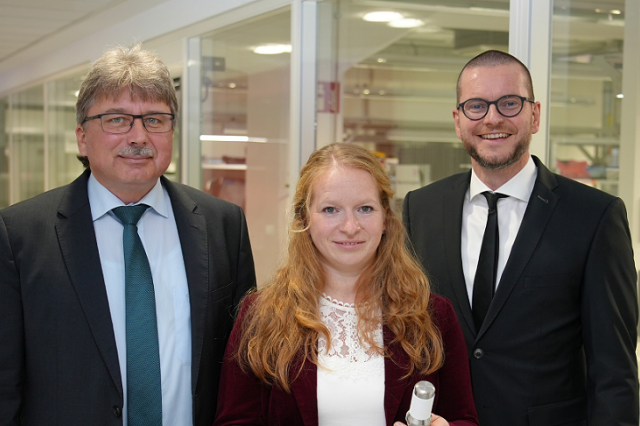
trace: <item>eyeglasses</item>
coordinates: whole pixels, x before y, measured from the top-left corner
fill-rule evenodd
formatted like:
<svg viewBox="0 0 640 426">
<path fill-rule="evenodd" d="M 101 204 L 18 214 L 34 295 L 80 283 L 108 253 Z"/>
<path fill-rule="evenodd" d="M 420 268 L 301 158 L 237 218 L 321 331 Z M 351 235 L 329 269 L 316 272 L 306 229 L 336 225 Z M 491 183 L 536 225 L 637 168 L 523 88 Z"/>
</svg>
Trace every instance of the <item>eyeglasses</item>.
<svg viewBox="0 0 640 426">
<path fill-rule="evenodd" d="M 491 105 L 494 104 L 498 112 L 505 117 L 512 117 L 516 116 L 522 111 L 525 101 L 535 103 L 534 99 L 529 98 L 516 95 L 506 95 L 493 102 L 478 98 L 469 99 L 459 104 L 457 108 L 461 108 L 465 116 L 469 119 L 475 121 L 483 119 L 487 114 Z"/>
<path fill-rule="evenodd" d="M 164 133 L 172 131 L 175 115 L 168 113 L 156 113 L 137 115 L 122 113 L 106 113 L 84 118 L 82 125 L 87 121 L 100 118 L 102 130 L 107 133 L 116 134 L 120 134 L 127 133 L 132 127 L 135 119 L 140 118 L 145 129 L 151 133 Z"/>
</svg>

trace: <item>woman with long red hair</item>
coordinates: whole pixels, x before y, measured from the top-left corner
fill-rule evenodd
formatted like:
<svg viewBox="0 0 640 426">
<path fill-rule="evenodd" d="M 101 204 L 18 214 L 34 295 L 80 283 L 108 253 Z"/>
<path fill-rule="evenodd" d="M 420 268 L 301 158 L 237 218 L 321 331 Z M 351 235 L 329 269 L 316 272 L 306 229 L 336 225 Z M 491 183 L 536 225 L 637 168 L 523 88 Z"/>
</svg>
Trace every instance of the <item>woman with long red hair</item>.
<svg viewBox="0 0 640 426">
<path fill-rule="evenodd" d="M 220 385 L 216 425 L 317 425 L 382 426 L 404 421 L 414 384 L 421 380 L 429 380 L 437 388 L 432 426 L 457 425 L 477 425 L 477 416 L 472 397 L 465 343 L 450 302 L 430 292 L 428 280 L 407 246 L 404 227 L 392 208 L 393 194 L 389 177 L 379 161 L 365 149 L 352 144 L 337 143 L 327 146 L 313 153 L 301 172 L 294 199 L 287 258 L 268 283 L 244 301 L 229 342 Z"/>
</svg>

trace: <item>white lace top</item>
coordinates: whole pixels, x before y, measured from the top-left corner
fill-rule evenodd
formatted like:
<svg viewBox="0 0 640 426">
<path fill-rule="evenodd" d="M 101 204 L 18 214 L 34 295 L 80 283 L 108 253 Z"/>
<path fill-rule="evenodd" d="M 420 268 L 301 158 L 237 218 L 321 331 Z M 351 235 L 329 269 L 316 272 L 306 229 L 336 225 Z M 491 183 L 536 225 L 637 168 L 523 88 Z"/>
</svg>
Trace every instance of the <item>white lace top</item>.
<svg viewBox="0 0 640 426">
<path fill-rule="evenodd" d="M 384 358 L 369 347 L 364 347 L 358 338 L 357 329 L 357 317 L 354 305 L 340 302 L 325 295 L 319 302 L 321 319 L 328 328 L 332 337 L 331 346 L 327 354 L 327 341 L 321 336 L 318 343 L 319 361 L 317 388 L 319 426 L 363 425 L 372 426 L 385 426 L 384 401 Z M 383 341 L 382 327 L 381 323 L 374 335 L 376 343 L 382 345 Z"/>
</svg>

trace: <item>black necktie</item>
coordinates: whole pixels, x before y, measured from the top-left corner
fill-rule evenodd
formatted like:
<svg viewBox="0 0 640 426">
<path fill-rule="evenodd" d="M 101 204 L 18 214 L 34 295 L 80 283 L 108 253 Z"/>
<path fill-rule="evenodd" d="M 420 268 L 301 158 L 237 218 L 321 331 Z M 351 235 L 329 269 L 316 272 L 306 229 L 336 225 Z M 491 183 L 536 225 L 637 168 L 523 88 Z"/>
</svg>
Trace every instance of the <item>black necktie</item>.
<svg viewBox="0 0 640 426">
<path fill-rule="evenodd" d="M 476 326 L 476 331 L 479 331 L 481 326 L 488 311 L 495 289 L 499 249 L 499 241 L 497 203 L 499 198 L 507 197 L 507 195 L 496 193 L 492 193 L 487 191 L 483 193 L 488 203 L 488 217 L 483 239 L 473 287 L 472 309 L 474 321 Z"/>
<path fill-rule="evenodd" d="M 134 206 L 117 207 L 112 210 L 124 225 L 123 242 L 125 265 L 126 325 L 127 390 L 128 426 L 162 426 L 162 402 L 160 365 L 155 298 L 152 277 L 148 259 L 137 230 L 137 223 L 144 212 L 149 206 L 142 204 Z"/>
</svg>

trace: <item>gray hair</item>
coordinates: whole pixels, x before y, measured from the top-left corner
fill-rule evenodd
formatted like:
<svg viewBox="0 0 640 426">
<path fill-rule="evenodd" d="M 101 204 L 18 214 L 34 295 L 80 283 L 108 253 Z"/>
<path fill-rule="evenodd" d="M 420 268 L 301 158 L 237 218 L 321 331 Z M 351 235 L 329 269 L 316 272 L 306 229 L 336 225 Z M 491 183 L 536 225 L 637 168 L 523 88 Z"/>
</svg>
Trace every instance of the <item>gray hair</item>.
<svg viewBox="0 0 640 426">
<path fill-rule="evenodd" d="M 142 49 L 139 43 L 129 47 L 119 46 L 106 51 L 98 60 L 94 62 L 80 87 L 76 108 L 76 118 L 77 124 L 82 124 L 91 106 L 100 99 L 107 97 L 117 98 L 123 89 L 128 88 L 133 97 L 142 101 L 159 102 L 164 102 L 170 107 L 171 113 L 178 115 L 178 103 L 173 81 L 166 66 L 156 54 Z"/>
</svg>

